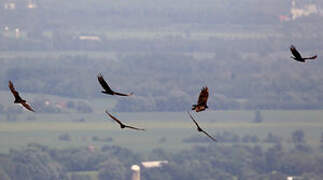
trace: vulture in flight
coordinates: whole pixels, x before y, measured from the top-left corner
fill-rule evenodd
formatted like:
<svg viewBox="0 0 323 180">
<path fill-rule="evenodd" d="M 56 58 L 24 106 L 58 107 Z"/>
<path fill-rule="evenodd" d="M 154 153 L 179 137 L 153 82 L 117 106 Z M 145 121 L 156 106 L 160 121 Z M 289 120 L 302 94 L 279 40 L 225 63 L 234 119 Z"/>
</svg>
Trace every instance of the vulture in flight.
<svg viewBox="0 0 323 180">
<path fill-rule="evenodd" d="M 132 129 L 137 130 L 145 131 L 145 129 L 133 127 L 134 126 L 129 126 L 124 124 L 118 119 L 112 115 L 106 110 L 105 112 L 106 112 L 109 117 L 110 115 L 110 119 L 111 118 L 119 124 L 121 129 L 128 128 Z"/>
<path fill-rule="evenodd" d="M 104 90 L 105 91 L 101 91 L 102 93 L 107 94 L 113 95 L 126 96 L 130 96 L 134 94 L 132 92 L 128 94 L 119 93 L 112 90 L 104 79 L 102 75 L 101 74 L 100 72 L 97 77 L 98 77 L 98 80 Z"/>
<path fill-rule="evenodd" d="M 217 140 L 206 132 L 200 127 L 196 121 L 189 112 L 187 112 L 189 115 L 191 119 L 192 119 L 196 126 L 198 131 L 203 133 L 208 136 L 208 137 L 214 141 L 218 141 Z"/>
<path fill-rule="evenodd" d="M 317 55 L 311 57 L 307 57 L 303 58 L 300 53 L 299 53 L 295 47 L 296 46 L 291 45 L 290 50 L 293 55 L 293 56 L 290 57 L 297 61 L 301 62 L 305 62 L 307 60 L 313 60 L 317 58 Z"/>
<path fill-rule="evenodd" d="M 17 91 L 16 91 L 14 86 L 12 82 L 10 80 L 8 86 L 15 98 L 15 99 L 14 103 L 18 104 L 19 103 L 24 107 L 29 110 L 33 112 L 35 112 L 29 104 L 27 104 L 26 100 L 22 99 Z"/>
<path fill-rule="evenodd" d="M 203 111 L 207 108 L 208 108 L 207 104 L 208 96 L 209 96 L 208 87 L 206 86 L 204 87 L 203 87 L 199 95 L 199 96 L 197 104 L 192 105 L 192 110 L 195 110 L 197 112 Z"/>
</svg>

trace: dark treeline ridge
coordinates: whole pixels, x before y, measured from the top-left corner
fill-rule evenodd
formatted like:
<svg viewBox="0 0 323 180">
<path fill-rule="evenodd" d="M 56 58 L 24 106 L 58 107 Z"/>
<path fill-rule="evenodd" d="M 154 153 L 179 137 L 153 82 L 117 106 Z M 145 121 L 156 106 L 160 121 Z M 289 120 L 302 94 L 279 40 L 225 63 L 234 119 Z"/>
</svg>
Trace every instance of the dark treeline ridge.
<svg viewBox="0 0 323 180">
<path fill-rule="evenodd" d="M 288 176 L 300 177 L 305 180 L 316 179 L 320 179 L 323 174 L 322 164 L 323 160 L 323 138 L 319 148 L 308 145 L 304 138 L 304 134 L 301 130 L 293 131 L 292 138 L 292 145 L 283 144 L 270 133 L 265 141 L 270 143 L 266 145 L 259 143 L 225 143 L 208 144 L 205 140 L 199 141 L 207 144 L 203 145 L 197 145 L 192 148 L 178 152 L 168 152 L 162 149 L 156 149 L 146 154 L 135 153 L 127 149 L 116 146 L 106 145 L 101 148 L 86 147 L 61 149 L 51 148 L 35 143 L 31 143 L 19 150 L 12 149 L 9 153 L 0 155 L 0 180 L 16 180 L 20 179 L 31 180 L 48 180 L 72 180 L 79 179 L 90 180 L 90 175 L 85 172 L 95 172 L 95 176 L 99 179 L 121 180 L 130 179 L 131 174 L 130 167 L 134 164 L 140 164 L 141 161 L 158 160 L 167 160 L 169 163 L 159 168 L 154 168 L 150 169 L 142 168 L 141 173 L 142 180 L 188 180 L 209 179 L 224 180 L 237 178 L 243 180 L 252 179 L 279 180 L 284 179 Z M 235 140 L 233 142 L 239 142 Z"/>
<path fill-rule="evenodd" d="M 319 61 L 305 66 L 291 62 L 287 54 L 283 56 L 276 54 L 265 54 L 233 53 L 236 58 L 232 58 L 229 52 L 222 51 L 209 57 L 199 59 L 190 54 L 172 53 L 123 54 L 116 55 L 117 59 L 106 57 L 95 57 L 83 55 L 74 56 L 62 55 L 55 57 L 2 57 L 0 61 L 0 89 L 8 92 L 7 81 L 11 79 L 22 93 L 38 93 L 83 99 L 102 98 L 101 88 L 96 78 L 98 71 L 102 73 L 108 82 L 116 91 L 129 92 L 134 92 L 135 96 L 127 98 L 118 98 L 114 111 L 183 111 L 188 109 L 196 100 L 201 87 L 207 85 L 210 90 L 210 96 L 209 105 L 210 109 L 323 109 L 323 86 L 318 85 L 323 81 L 321 68 L 323 63 Z"/>
</svg>

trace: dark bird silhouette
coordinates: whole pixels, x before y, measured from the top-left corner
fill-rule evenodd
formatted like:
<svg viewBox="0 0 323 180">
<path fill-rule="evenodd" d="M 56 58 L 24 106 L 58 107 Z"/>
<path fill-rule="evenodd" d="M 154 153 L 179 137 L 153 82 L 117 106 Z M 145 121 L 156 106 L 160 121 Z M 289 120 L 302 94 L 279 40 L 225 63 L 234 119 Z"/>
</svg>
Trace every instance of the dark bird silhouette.
<svg viewBox="0 0 323 180">
<path fill-rule="evenodd" d="M 27 109 L 33 112 L 35 112 L 29 104 L 27 104 L 26 100 L 22 99 L 19 94 L 15 89 L 13 84 L 10 80 L 8 86 L 15 98 L 15 99 L 14 103 L 19 104 L 19 103 L 25 107 Z"/>
<path fill-rule="evenodd" d="M 206 132 L 200 127 L 196 121 L 189 112 L 187 112 L 189 115 L 191 119 L 192 119 L 196 126 L 198 131 L 203 133 L 208 136 L 208 137 L 214 141 L 218 141 L 217 140 Z"/>
<path fill-rule="evenodd" d="M 130 96 L 134 94 L 132 92 L 128 94 L 119 93 L 112 90 L 104 79 L 102 75 L 101 74 L 100 72 L 97 77 L 98 77 L 98 80 L 102 87 L 105 91 L 101 91 L 102 93 L 107 94 L 113 95 L 126 96 Z"/>
<path fill-rule="evenodd" d="M 134 126 L 129 126 L 124 124 L 118 119 L 112 115 L 106 110 L 105 112 L 106 112 L 109 117 L 110 115 L 110 119 L 111 118 L 119 124 L 121 129 L 128 128 L 132 129 L 137 130 L 145 131 L 145 129 L 133 127 Z"/>
<path fill-rule="evenodd" d="M 293 55 L 293 56 L 290 57 L 297 61 L 301 62 L 305 62 L 307 60 L 313 60 L 317 58 L 317 55 L 310 57 L 303 58 L 300 53 L 299 53 L 295 47 L 296 46 L 291 45 L 290 50 Z"/>
<path fill-rule="evenodd" d="M 208 96 L 209 96 L 208 87 L 206 86 L 204 87 L 203 87 L 199 95 L 198 101 L 197 104 L 192 105 L 192 110 L 195 110 L 197 112 L 203 111 L 208 108 L 207 104 Z"/>
</svg>

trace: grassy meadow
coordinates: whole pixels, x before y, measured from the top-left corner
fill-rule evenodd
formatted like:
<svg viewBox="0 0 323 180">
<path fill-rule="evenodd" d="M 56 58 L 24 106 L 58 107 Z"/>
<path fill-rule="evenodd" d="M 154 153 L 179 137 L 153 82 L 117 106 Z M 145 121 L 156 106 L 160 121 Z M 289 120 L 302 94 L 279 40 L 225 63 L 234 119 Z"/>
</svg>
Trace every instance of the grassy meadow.
<svg viewBox="0 0 323 180">
<path fill-rule="evenodd" d="M 18 116 L 18 120 L 14 122 L 0 121 L 0 152 L 7 152 L 12 148 L 18 148 L 30 143 L 38 143 L 58 148 L 75 147 L 79 147 L 92 145 L 97 148 L 107 145 L 116 145 L 128 148 L 137 152 L 148 152 L 156 148 L 161 148 L 171 151 L 178 151 L 196 145 L 196 143 L 185 143 L 181 141 L 194 135 L 203 136 L 196 131 L 194 125 L 189 118 L 186 112 L 158 112 L 136 113 L 120 113 L 112 112 L 114 115 L 130 125 L 146 128 L 147 132 L 139 132 L 127 129 L 121 130 L 118 125 L 110 120 L 102 111 L 102 113 L 96 112 L 89 114 L 64 113 L 62 114 L 35 114 L 36 120 L 25 120 L 30 113 L 26 112 Z M 290 143 L 291 133 L 298 129 L 302 129 L 305 133 L 305 137 L 308 143 L 314 146 L 319 146 L 323 126 L 322 119 L 323 115 L 323 111 L 311 111 L 262 111 L 263 123 L 252 123 L 254 116 L 254 111 L 208 111 L 197 114 L 193 113 L 202 128 L 214 135 L 226 131 L 237 133 L 241 137 L 244 135 L 257 135 L 261 140 L 266 137 L 270 131 L 275 135 L 282 137 L 284 143 Z M 69 141 L 60 140 L 58 137 L 63 134 L 67 134 L 71 137 Z M 93 137 L 101 139 L 113 138 L 113 141 L 95 141 Z M 83 122 L 76 121 L 82 118 L 86 120 Z M 219 143 L 227 144 L 222 142 Z"/>
</svg>

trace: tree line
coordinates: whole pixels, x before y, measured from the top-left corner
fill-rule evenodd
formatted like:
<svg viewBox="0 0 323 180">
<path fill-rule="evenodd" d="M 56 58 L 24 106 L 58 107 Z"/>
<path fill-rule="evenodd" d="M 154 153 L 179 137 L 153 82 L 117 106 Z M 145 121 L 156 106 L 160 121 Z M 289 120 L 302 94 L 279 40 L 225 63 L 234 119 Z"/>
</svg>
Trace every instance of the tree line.
<svg viewBox="0 0 323 180">
<path fill-rule="evenodd" d="M 1 58 L 0 67 L 0 89 L 8 92 L 8 80 L 12 80 L 22 93 L 47 94 L 82 99 L 102 98 L 100 86 L 95 77 L 100 71 L 114 90 L 134 92 L 135 97 L 117 99 L 117 103 L 113 109 L 117 111 L 183 111 L 188 109 L 196 100 L 201 87 L 207 85 L 210 90 L 209 109 L 251 109 L 322 109 L 323 87 L 319 85 L 322 80 L 322 63 L 318 61 L 305 66 L 292 62 L 289 57 L 280 55 L 273 59 L 272 55 L 258 55 L 236 54 L 234 58 L 225 55 L 221 56 L 216 54 L 212 57 L 199 59 L 191 55 L 172 53 L 148 53 L 144 54 L 127 54 L 118 56 L 118 59 L 83 56 L 65 56 L 41 58 Z M 84 104 L 84 111 L 91 112 L 91 104 Z M 33 103 L 41 105 L 36 98 Z"/>
<path fill-rule="evenodd" d="M 131 175 L 130 167 L 134 164 L 140 164 L 141 161 L 156 160 L 167 160 L 169 163 L 159 168 L 154 168 L 150 169 L 142 168 L 141 173 L 144 180 L 156 179 L 177 180 L 218 179 L 216 180 L 237 179 L 284 179 L 288 176 L 300 177 L 306 180 L 314 179 L 318 179 L 322 176 L 323 134 L 320 148 L 314 147 L 307 144 L 304 138 L 304 132 L 297 130 L 291 134 L 293 144 L 290 148 L 276 140 L 269 146 L 263 146 L 257 143 L 253 144 L 233 143 L 208 143 L 204 145 L 196 145 L 190 149 L 185 150 L 178 152 L 169 152 L 162 149 L 155 149 L 147 154 L 135 153 L 128 149 L 116 146 L 106 145 L 101 148 L 93 147 L 68 148 L 64 149 L 52 148 L 34 143 L 28 145 L 19 150 L 15 149 L 11 149 L 9 153 L 0 155 L 0 178 L 3 180 L 16 180 L 20 179 L 45 180 L 79 179 L 90 180 L 90 175 L 78 173 L 81 172 L 96 172 L 98 179 L 102 179 L 120 180 L 129 179 Z M 273 139 L 274 135 L 270 134 L 266 139 Z"/>
</svg>

